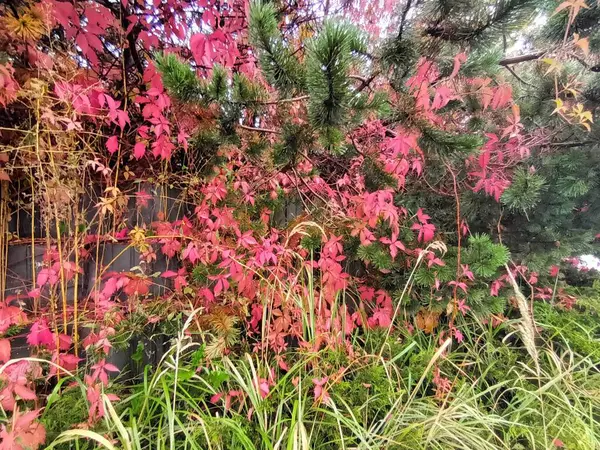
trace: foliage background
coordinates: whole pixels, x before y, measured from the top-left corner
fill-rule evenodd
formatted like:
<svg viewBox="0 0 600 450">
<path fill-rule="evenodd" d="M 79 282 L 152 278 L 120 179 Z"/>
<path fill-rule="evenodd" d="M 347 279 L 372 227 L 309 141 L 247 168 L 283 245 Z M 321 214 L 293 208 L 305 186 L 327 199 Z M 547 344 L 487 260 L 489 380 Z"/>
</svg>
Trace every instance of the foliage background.
<svg viewBox="0 0 600 450">
<path fill-rule="evenodd" d="M 0 142 L 1 304 L 0 308 L 1 448 L 19 450 L 38 447 L 213 448 L 595 448 L 597 444 L 597 284 L 594 271 L 582 270 L 578 256 L 597 253 L 597 132 L 599 7 L 582 1 L 433 1 L 309 3 L 222 1 L 46 1 L 4 3 L 0 32 Z"/>
</svg>

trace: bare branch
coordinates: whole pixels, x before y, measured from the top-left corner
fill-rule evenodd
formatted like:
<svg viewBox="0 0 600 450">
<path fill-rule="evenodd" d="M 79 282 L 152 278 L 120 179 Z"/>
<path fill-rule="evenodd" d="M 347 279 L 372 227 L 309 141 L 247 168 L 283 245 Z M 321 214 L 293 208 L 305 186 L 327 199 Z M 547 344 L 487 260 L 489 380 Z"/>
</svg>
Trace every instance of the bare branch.
<svg viewBox="0 0 600 450">
<path fill-rule="evenodd" d="M 507 66 L 512 64 L 516 64 L 520 63 L 539 59 L 547 53 L 547 50 L 544 50 L 533 53 L 517 56 L 515 57 L 505 58 L 499 61 L 499 65 L 503 66 Z"/>
<path fill-rule="evenodd" d="M 277 130 L 257 127 L 253 127 L 245 125 L 240 124 L 239 127 L 243 129 L 256 132 L 269 133 L 276 134 L 280 134 L 281 132 Z"/>
</svg>

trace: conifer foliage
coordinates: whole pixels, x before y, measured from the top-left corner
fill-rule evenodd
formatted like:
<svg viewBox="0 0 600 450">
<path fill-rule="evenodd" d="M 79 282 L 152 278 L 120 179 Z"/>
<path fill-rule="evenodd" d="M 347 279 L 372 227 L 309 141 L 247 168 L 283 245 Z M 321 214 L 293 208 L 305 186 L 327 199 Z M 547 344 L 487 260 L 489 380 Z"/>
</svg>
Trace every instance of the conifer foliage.
<svg viewBox="0 0 600 450">
<path fill-rule="evenodd" d="M 0 363 L 8 362 L 20 337 L 36 359 L 11 362 L 1 368 L 0 450 L 42 449 L 47 435 L 38 420 L 41 405 L 57 401 L 36 383 L 43 378 L 59 392 L 64 378 L 80 374 L 85 395 L 84 421 L 90 429 L 118 415 L 106 405 L 118 400 L 117 393 L 104 394 L 119 368 L 109 360 L 118 346 L 141 333 L 175 335 L 177 352 L 188 338 L 203 345 L 192 357 L 195 367 L 179 375 L 186 381 L 209 372 L 210 411 L 219 417 L 230 412 L 232 403 L 267 399 L 276 384 L 273 370 L 258 374 L 248 367 L 258 398 L 238 390 L 220 391 L 226 380 L 216 367 L 230 355 L 251 353 L 287 372 L 296 349 L 306 352 L 335 351 L 352 360 L 378 336 L 416 336 L 431 340 L 433 360 L 475 333 L 476 326 L 518 323 L 507 335 L 525 349 L 519 355 L 540 374 L 540 354 L 536 349 L 537 328 L 527 300 L 535 301 L 549 322 L 558 323 L 563 312 L 576 315 L 580 308 L 564 273 L 579 269 L 582 254 L 599 254 L 600 198 L 597 113 L 600 100 L 600 5 L 589 1 L 437 0 L 387 2 L 185 1 L 48 0 L 24 2 L 9 0 L 3 4 L 0 31 L 0 161 L 2 245 L 1 259 Z M 33 264 L 22 289 L 7 289 L 7 256 L 12 245 L 26 245 Z M 328 404 L 336 377 L 324 373 L 312 380 L 315 404 Z M 431 382 L 437 399 L 447 398 L 454 387 L 436 365 Z M 131 251 L 137 261 L 125 270 L 113 269 Z"/>
</svg>

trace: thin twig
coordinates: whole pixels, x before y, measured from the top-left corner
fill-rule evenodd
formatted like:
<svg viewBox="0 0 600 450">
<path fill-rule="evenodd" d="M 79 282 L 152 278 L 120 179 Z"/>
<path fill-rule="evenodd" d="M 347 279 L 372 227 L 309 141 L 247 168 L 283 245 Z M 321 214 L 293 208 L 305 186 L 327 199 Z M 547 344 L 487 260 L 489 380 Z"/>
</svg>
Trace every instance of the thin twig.
<svg viewBox="0 0 600 450">
<path fill-rule="evenodd" d="M 309 98 L 309 95 L 304 95 L 296 97 L 276 100 L 261 102 L 256 102 L 265 105 L 277 104 L 288 103 L 299 101 L 301 101 Z"/>
<path fill-rule="evenodd" d="M 510 66 L 506 65 L 507 66 L 504 66 L 518 81 L 528 86 L 536 88 L 535 87 L 535 86 L 530 83 L 527 82 L 522 79 Z"/>
<path fill-rule="evenodd" d="M 247 125 L 240 124 L 239 127 L 250 131 L 266 133 L 279 134 L 281 134 L 281 131 L 273 129 L 264 128 L 247 126 Z"/>
</svg>

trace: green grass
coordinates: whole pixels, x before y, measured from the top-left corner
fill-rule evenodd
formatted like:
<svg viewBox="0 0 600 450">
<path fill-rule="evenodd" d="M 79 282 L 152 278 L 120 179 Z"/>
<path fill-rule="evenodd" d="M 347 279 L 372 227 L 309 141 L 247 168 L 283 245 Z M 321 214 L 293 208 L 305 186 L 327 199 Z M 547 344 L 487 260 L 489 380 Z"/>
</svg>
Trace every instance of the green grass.
<svg viewBox="0 0 600 450">
<path fill-rule="evenodd" d="M 269 449 L 550 449 L 561 443 L 568 449 L 600 449 L 600 374 L 595 361 L 572 350 L 565 336 L 553 334 L 553 339 L 537 342 L 540 368 L 539 374 L 515 331 L 515 322 L 508 321 L 496 328 L 471 320 L 460 328 L 465 330 L 465 341 L 459 345 L 448 340 L 440 347 L 437 337 L 421 334 L 369 332 L 354 343 L 358 352 L 351 357 L 341 350 L 330 349 L 317 352 L 290 351 L 286 354 L 289 370 L 281 370 L 275 361 L 248 354 L 218 358 L 198 367 L 199 344 L 186 336 L 183 330 L 159 366 L 146 372 L 145 378 L 114 406 L 105 398 L 107 417 L 92 431 L 72 430 L 56 437 L 55 448 L 85 449 L 89 448 L 148 449 Z M 80 391 L 75 390 L 45 411 L 43 419 L 55 414 L 56 408 L 72 404 L 70 415 L 51 429 L 66 428 L 81 406 Z M 453 384 L 450 394 L 436 398 L 432 374 L 435 367 Z M 329 376 L 326 387 L 331 397 L 328 402 L 315 402 L 312 379 Z M 245 391 L 245 397 L 235 397 L 226 411 L 222 400 L 214 403 L 209 400 L 216 392 Z M 255 380 L 268 377 L 272 369 L 276 374 L 267 396 L 262 399 Z"/>
</svg>

